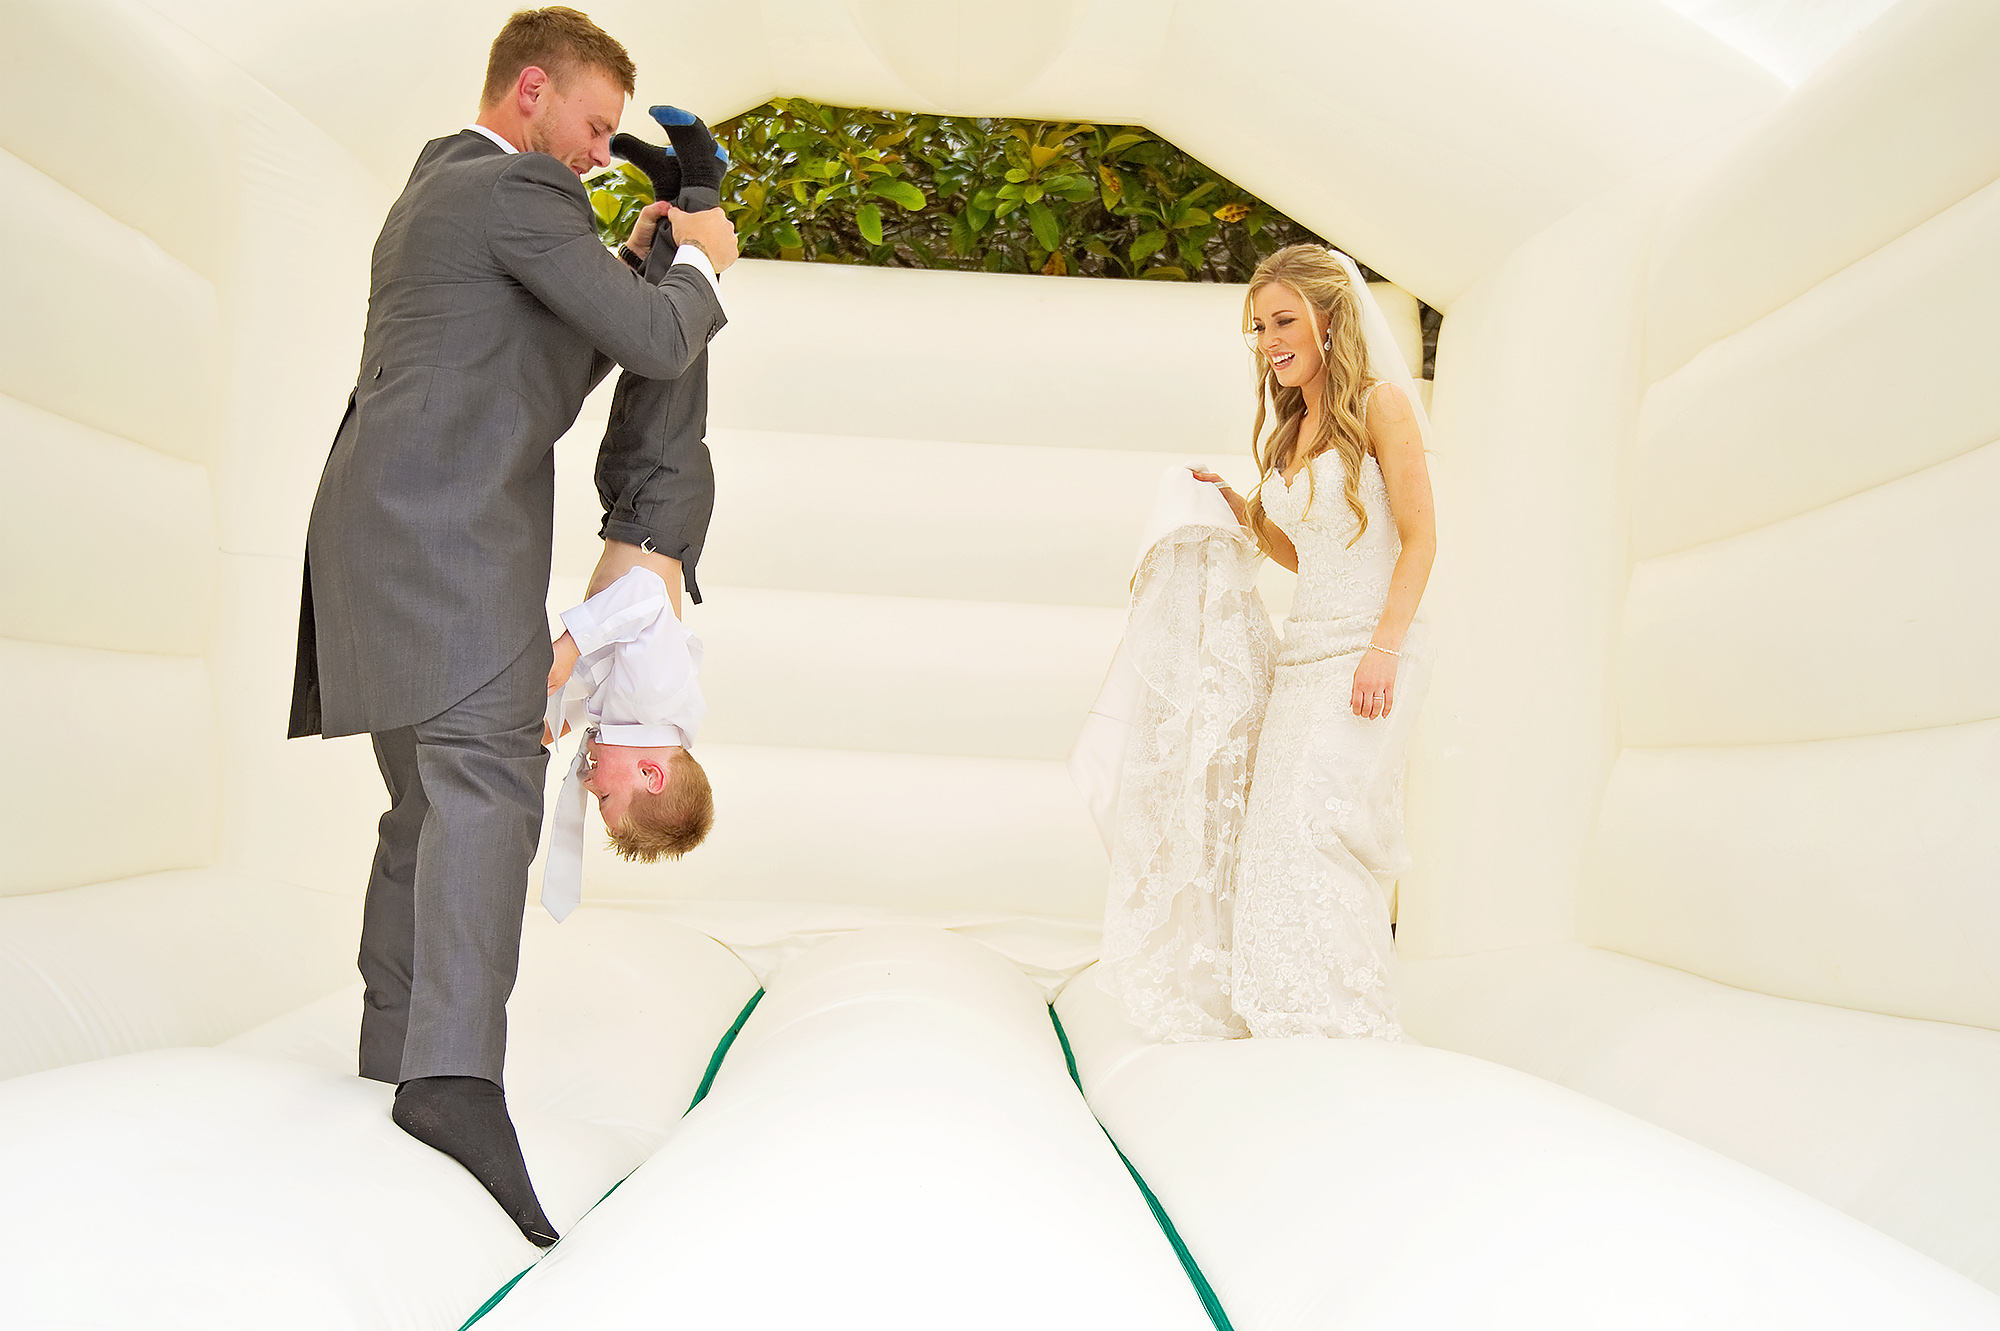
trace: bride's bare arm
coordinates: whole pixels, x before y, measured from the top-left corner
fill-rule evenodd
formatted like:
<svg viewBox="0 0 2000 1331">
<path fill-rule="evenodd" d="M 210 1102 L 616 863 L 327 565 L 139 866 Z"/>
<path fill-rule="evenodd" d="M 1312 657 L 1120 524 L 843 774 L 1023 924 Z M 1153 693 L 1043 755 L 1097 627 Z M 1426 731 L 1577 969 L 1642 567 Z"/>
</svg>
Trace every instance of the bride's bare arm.
<svg viewBox="0 0 2000 1331">
<path fill-rule="evenodd" d="M 1381 469 L 1401 545 L 1384 608 L 1371 641 L 1391 651 L 1399 651 L 1425 591 L 1437 548 L 1432 492 L 1421 437 L 1410 404 L 1400 388 L 1386 384 L 1377 388 L 1368 413 L 1368 432 Z M 1351 702 L 1356 715 L 1375 717 L 1386 715 L 1393 704 L 1396 658 L 1384 652 L 1367 651 L 1356 671 Z"/>
<path fill-rule="evenodd" d="M 1191 467 L 1192 475 L 1199 481 L 1217 484 L 1223 497 L 1230 506 L 1240 524 L 1248 526 L 1247 503 L 1240 494 L 1229 487 L 1220 475 Z M 1272 558 L 1283 567 L 1297 573 L 1297 554 L 1293 543 L 1277 528 L 1271 527 L 1268 532 L 1272 545 Z"/>
<path fill-rule="evenodd" d="M 1296 548 L 1290 539 L 1280 530 L 1271 525 L 1267 533 L 1271 548 L 1271 558 L 1282 567 L 1294 573 L 1298 572 L 1298 559 Z"/>
</svg>

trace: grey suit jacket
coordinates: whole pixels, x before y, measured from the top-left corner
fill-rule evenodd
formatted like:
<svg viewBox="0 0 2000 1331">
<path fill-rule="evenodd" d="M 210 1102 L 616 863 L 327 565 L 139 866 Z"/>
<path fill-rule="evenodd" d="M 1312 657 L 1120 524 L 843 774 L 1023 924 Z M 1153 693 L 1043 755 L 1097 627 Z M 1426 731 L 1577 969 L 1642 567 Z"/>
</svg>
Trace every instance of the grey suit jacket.
<svg viewBox="0 0 2000 1331">
<path fill-rule="evenodd" d="M 613 362 L 651 378 L 675 378 L 695 362 L 725 318 L 705 275 L 686 265 L 669 266 L 650 283 L 608 253 L 596 236 L 586 193 L 579 179 L 552 156 L 507 153 L 479 134 L 465 131 L 426 145 L 375 246 L 360 376 L 326 464 L 310 519 L 290 735 L 394 730 L 435 716 L 490 680 L 546 633 L 545 609 L 552 541 L 553 447 Z"/>
</svg>

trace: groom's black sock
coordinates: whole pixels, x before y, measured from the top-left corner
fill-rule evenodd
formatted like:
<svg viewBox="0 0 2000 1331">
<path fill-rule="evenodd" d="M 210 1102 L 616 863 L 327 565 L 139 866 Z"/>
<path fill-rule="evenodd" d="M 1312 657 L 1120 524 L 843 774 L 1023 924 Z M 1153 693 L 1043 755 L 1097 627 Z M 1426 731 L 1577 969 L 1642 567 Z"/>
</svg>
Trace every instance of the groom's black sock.
<svg viewBox="0 0 2000 1331">
<path fill-rule="evenodd" d="M 613 153 L 640 167 L 650 179 L 656 200 L 676 201 L 681 191 L 681 166 L 673 150 L 648 143 L 630 134 L 620 133 L 613 137 L 610 145 Z"/>
<path fill-rule="evenodd" d="M 548 1248 L 558 1238 L 537 1200 L 500 1087 L 481 1077 L 441 1076 L 408 1080 L 398 1085 L 391 1119 L 409 1135 L 458 1161 L 490 1193 L 531 1242 Z"/>
<path fill-rule="evenodd" d="M 720 188 L 727 160 L 706 125 L 693 113 L 669 106 L 653 106 L 648 112 L 667 132 L 680 166 L 680 189 L 674 205 L 688 212 L 702 211 L 720 206 Z"/>
</svg>

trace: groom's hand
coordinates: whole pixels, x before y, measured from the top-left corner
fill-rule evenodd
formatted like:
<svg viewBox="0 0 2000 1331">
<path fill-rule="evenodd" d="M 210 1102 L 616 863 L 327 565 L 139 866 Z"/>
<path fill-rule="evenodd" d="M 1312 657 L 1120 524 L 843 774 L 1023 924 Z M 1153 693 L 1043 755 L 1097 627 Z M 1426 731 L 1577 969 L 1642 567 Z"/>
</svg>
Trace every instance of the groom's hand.
<svg viewBox="0 0 2000 1331">
<path fill-rule="evenodd" d="M 720 207 L 691 213 L 671 207 L 667 214 L 676 244 L 693 244 L 704 251 L 718 275 L 738 258 L 736 231 Z"/>
<path fill-rule="evenodd" d="M 580 652 L 570 633 L 566 631 L 552 645 L 553 662 L 547 681 L 547 696 L 553 696 L 566 685 L 580 657 Z"/>
</svg>

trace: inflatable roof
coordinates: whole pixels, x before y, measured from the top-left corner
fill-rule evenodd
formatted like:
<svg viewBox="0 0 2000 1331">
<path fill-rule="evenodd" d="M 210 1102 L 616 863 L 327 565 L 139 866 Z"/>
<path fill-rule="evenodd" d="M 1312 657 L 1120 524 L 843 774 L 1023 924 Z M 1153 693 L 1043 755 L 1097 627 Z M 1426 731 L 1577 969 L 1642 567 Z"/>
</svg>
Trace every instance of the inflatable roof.
<svg viewBox="0 0 2000 1331">
<path fill-rule="evenodd" d="M 503 5 L 17 0 L 0 10 L 0 552 L 0 680 L 28 717 L 0 781 L 0 1320 L 11 1326 L 424 1328 L 714 1325 L 1190 1327 L 2000 1326 L 2000 525 L 2000 321 L 2000 10 L 1983 0 L 1435 0 L 1256 11 L 1206 0 L 797 0 L 593 5 L 639 61 L 639 96 L 725 117 L 784 93 L 846 104 L 1146 124 L 1324 235 L 1445 315 L 1432 392 L 1441 555 L 1428 600 L 1443 652 L 1409 766 L 1411 870 L 1398 887 L 1406 1046 L 1287 1040 L 1148 1046 L 1090 982 L 1106 864 L 1063 762 L 1119 636 L 1133 544 L 1161 469 L 1200 460 L 1248 478 L 1239 289 L 752 263 L 731 270 L 710 415 L 721 503 L 704 562 L 705 755 L 722 811 L 712 843 L 669 869 L 589 858 L 585 907 L 561 927 L 530 918 L 509 1038 L 509 1099 L 560 1244 L 541 1260 L 466 1174 L 389 1124 L 386 1087 L 355 1078 L 353 950 L 381 788 L 364 742 L 284 741 L 305 512 L 354 371 L 373 236 L 421 143 L 465 123 Z M 552 603 L 574 598 L 596 554 L 590 459 L 609 404 L 595 397 L 560 446 Z"/>
</svg>

